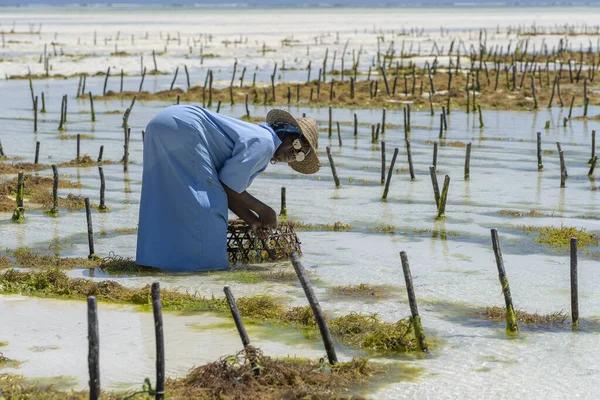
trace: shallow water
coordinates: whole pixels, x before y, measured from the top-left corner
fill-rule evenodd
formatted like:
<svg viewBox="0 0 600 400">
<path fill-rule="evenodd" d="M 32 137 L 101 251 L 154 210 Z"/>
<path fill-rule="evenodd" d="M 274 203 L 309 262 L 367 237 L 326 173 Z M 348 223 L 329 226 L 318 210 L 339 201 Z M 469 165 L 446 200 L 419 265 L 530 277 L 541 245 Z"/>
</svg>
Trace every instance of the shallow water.
<svg viewBox="0 0 600 400">
<path fill-rule="evenodd" d="M 600 328 L 588 321 L 597 318 L 600 304 L 597 245 L 579 253 L 579 289 L 582 332 L 572 333 L 569 327 L 523 327 L 518 339 L 508 339 L 503 326 L 463 314 L 489 305 L 504 305 L 490 240 L 490 228 L 498 229 L 515 307 L 528 311 L 545 313 L 569 309 L 569 256 L 538 244 L 514 226 L 521 225 L 568 225 L 599 234 L 600 221 L 581 217 L 598 217 L 598 184 L 587 176 L 592 131 L 600 128 L 598 121 L 571 120 L 563 127 L 567 109 L 541 109 L 537 112 L 484 111 L 485 128 L 480 130 L 477 116 L 452 109 L 444 139 L 439 140 L 439 115 L 431 117 L 428 109 L 412 111 L 411 146 L 416 178 L 413 182 L 405 169 L 394 173 L 387 202 L 382 201 L 380 149 L 370 144 L 370 125 L 381 121 L 381 111 L 333 109 L 333 139 L 326 137 L 328 110 L 292 106 L 291 113 L 316 117 L 321 127 L 319 155 L 324 166 L 316 175 L 302 178 L 283 165 L 271 166 L 249 190 L 278 211 L 281 186 L 286 186 L 288 217 L 316 225 L 341 221 L 353 226 L 349 232 L 299 232 L 306 266 L 316 279 L 316 292 L 328 314 L 377 313 L 382 319 L 393 321 L 410 315 L 398 252 L 408 252 L 425 332 L 440 342 L 428 358 L 408 360 L 426 371 L 416 382 L 395 381 L 372 395 L 376 398 L 516 398 L 595 398 L 600 371 L 597 344 Z M 130 101 L 96 102 L 97 123 L 91 123 L 86 100 L 75 100 L 77 79 L 34 81 L 34 91 L 46 93 L 48 113 L 41 115 L 37 134 L 32 133 L 33 122 L 27 81 L 0 81 L 0 92 L 12 95 L 0 97 L 1 141 L 7 155 L 33 160 L 35 141 L 41 141 L 41 164 L 59 163 L 75 158 L 75 139 L 59 140 L 57 133 L 61 95 L 69 93 L 69 119 L 65 134 L 93 133 L 93 139 L 82 140 L 82 152 L 96 157 L 100 145 L 104 145 L 104 159 L 119 160 L 122 156 L 122 114 L 105 114 L 113 110 L 124 111 Z M 10 342 L 2 351 L 7 357 L 26 362 L 16 372 L 35 377 L 65 377 L 74 388 L 87 385 L 85 303 L 3 296 L 0 300 L 0 341 Z M 132 130 L 129 173 L 124 174 L 120 164 L 104 166 L 109 214 L 93 213 L 96 253 L 103 256 L 113 253 L 134 257 L 136 234 L 116 234 L 115 228 L 136 228 L 142 168 L 141 128 L 166 102 L 137 102 L 129 120 Z M 145 376 L 153 376 L 153 343 L 151 315 L 127 307 L 101 304 L 100 313 L 102 380 L 105 389 L 139 386 Z M 241 347 L 233 326 L 216 330 L 212 324 L 230 321 L 226 316 L 165 314 L 168 376 L 181 376 L 190 368 L 232 353 Z M 61 256 L 87 256 L 85 213 L 61 211 L 58 219 L 39 212 L 27 212 L 27 224 L 11 224 L 9 214 L 0 214 L 0 242 L 5 249 L 26 246 L 43 249 L 61 242 Z M 158 279 L 163 286 L 222 297 L 222 285 L 230 284 L 236 296 L 268 291 L 290 304 L 307 304 L 299 285 L 247 284 L 222 281 L 207 275 L 174 274 L 169 276 L 109 277 L 125 285 L 138 287 Z M 318 342 L 306 340 L 297 333 L 253 327 L 250 339 L 270 355 L 322 356 L 324 352 Z M 394 296 L 379 301 L 331 297 L 330 286 L 363 283 L 393 285 Z M 451 177 L 446 220 L 437 220 L 428 168 L 432 161 L 433 140 L 440 141 L 437 167 L 440 184 L 446 174 Z M 402 111 L 388 110 L 385 140 L 388 166 L 395 146 L 400 149 L 395 169 L 407 168 Z M 98 168 L 60 168 L 60 175 L 83 184 L 85 188 L 58 191 L 88 195 L 93 203 L 99 201 Z M 115 22 L 107 31 L 129 30 L 126 16 L 108 10 L 98 21 L 98 30 L 108 19 Z M 472 142 L 471 179 L 463 179 L 465 147 L 443 146 L 448 141 Z M 562 143 L 569 175 L 566 188 L 561 189 L 556 141 Z M 154 91 L 168 89 L 172 76 L 146 77 L 145 88 Z M 335 190 L 324 147 L 331 146 L 342 187 Z M 501 209 L 523 211 L 535 210 L 551 215 L 537 218 L 500 216 Z M 537 171 L 536 132 L 542 132 L 543 148 L 553 153 L 543 155 L 544 171 Z M 497 23 L 530 23 L 540 10 L 509 19 L 500 13 Z M 244 105 L 222 106 L 221 113 L 238 117 L 245 114 Z M 104 77 L 87 78 L 88 91 L 101 92 Z M 426 26 L 432 31 L 440 26 L 441 12 L 433 15 Z M 567 22 L 552 9 L 541 20 Z M 594 15 L 575 9 L 572 16 L 581 22 Z M 361 123 L 357 139 L 352 134 L 353 112 Z M 94 29 L 75 24 L 68 29 L 89 35 Z M 250 106 L 251 116 L 265 115 L 269 108 Z M 394 224 L 394 234 L 376 233 L 376 228 Z M 126 77 L 125 87 L 137 87 L 140 77 Z M 334 121 L 340 121 L 343 146 L 339 146 Z M 468 19 L 454 22 L 459 30 L 473 26 Z M 74 269 L 71 276 L 89 276 L 88 270 Z M 322 32 L 321 26 L 306 26 L 307 32 Z M 590 106 L 589 115 L 599 115 L 600 107 Z M 59 346 L 35 352 L 33 346 Z M 54 26 L 65 26 L 68 14 Z M 342 10 L 359 19 L 358 11 Z M 225 22 L 235 17 L 222 11 Z M 489 19 L 487 27 L 495 27 L 496 19 Z M 170 25 L 175 31 L 190 25 Z M 247 30 L 258 38 L 260 29 Z M 382 29 L 398 22 L 391 18 Z M 576 105 L 574 117 L 584 112 Z M 551 129 L 544 130 L 545 121 L 551 121 Z M 231 68 L 231 57 L 222 63 Z M 372 27 L 363 21 L 359 29 Z M 20 11 L 11 10 L 14 20 Z M 22 21 L 36 17 L 28 14 Z M 595 259 L 585 252 L 595 252 Z"/>
</svg>

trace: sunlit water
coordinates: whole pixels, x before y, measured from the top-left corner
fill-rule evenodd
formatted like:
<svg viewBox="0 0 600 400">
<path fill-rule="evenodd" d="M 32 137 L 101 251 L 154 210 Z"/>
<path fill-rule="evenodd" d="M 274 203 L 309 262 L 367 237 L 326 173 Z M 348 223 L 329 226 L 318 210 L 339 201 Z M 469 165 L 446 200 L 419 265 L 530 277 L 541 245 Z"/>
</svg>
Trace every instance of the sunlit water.
<svg viewBox="0 0 600 400">
<path fill-rule="evenodd" d="M 590 189 L 598 184 L 587 176 L 591 147 L 591 132 L 600 128 L 599 122 L 572 120 L 562 127 L 567 110 L 541 108 L 537 113 L 483 111 L 485 128 L 480 130 L 477 116 L 453 109 L 448 120 L 448 131 L 439 139 L 439 108 L 432 118 L 428 109 L 412 111 L 411 143 L 416 179 L 409 179 L 401 111 L 387 111 L 386 160 L 388 166 L 395 146 L 399 152 L 387 202 L 382 201 L 380 146 L 371 146 L 371 125 L 381 121 L 381 110 L 333 110 L 333 138 L 327 138 L 328 110 L 290 107 L 292 114 L 316 117 L 321 127 L 319 154 L 324 168 L 314 176 L 300 177 L 284 165 L 270 166 L 249 191 L 278 210 L 281 186 L 286 186 L 288 217 L 312 224 L 342 222 L 352 225 L 350 232 L 299 232 L 306 266 L 318 279 L 316 291 L 327 313 L 341 315 L 351 311 L 376 314 L 391 322 L 410 315 L 398 252 L 408 252 L 425 332 L 439 342 L 428 358 L 407 358 L 412 365 L 424 368 L 424 374 L 415 382 L 399 381 L 392 376 L 389 385 L 371 394 L 377 398 L 563 398 L 567 396 L 595 399 L 600 375 L 598 350 L 599 328 L 592 323 L 600 306 L 598 262 L 585 253 L 600 251 L 595 245 L 580 252 L 579 270 L 580 313 L 583 319 L 581 332 L 573 333 L 567 323 L 564 328 L 523 327 L 518 339 L 509 339 L 504 332 L 504 326 L 466 315 L 467 310 L 504 305 L 490 240 L 490 228 L 498 229 L 515 306 L 528 311 L 545 313 L 569 309 L 569 256 L 540 245 L 514 227 L 518 225 L 566 225 L 600 233 L 600 222 L 582 216 L 598 217 L 598 192 Z M 89 102 L 75 99 L 77 79 L 34 81 L 35 92 L 45 92 L 48 112 L 40 117 L 38 133 L 34 135 L 30 96 L 27 81 L 0 81 L 1 141 L 7 155 L 33 161 L 36 140 L 41 142 L 41 164 L 59 163 L 75 158 L 75 139 L 60 140 L 57 133 L 61 95 L 69 94 L 69 117 L 65 134 L 94 134 L 93 139 L 82 140 L 82 152 L 96 158 L 100 145 L 104 145 L 104 159 L 121 160 L 123 150 L 122 115 L 105 112 L 128 108 L 130 101 L 96 102 L 97 123 L 90 123 Z M 16 372 L 35 377 L 61 377 L 74 388 L 87 386 L 85 303 L 0 296 L 0 341 L 10 342 L 2 351 L 9 358 L 26 361 Z M 96 253 L 134 257 L 136 234 L 117 235 L 114 228 L 136 228 L 142 168 L 142 128 L 165 103 L 137 102 L 129 120 L 132 130 L 129 174 L 118 164 L 105 166 L 108 214 L 93 213 Z M 151 314 L 136 312 L 132 307 L 100 305 L 101 380 L 104 388 L 131 388 L 154 374 L 154 343 Z M 200 365 L 242 348 L 233 325 L 210 329 L 211 324 L 230 321 L 226 316 L 165 314 L 167 375 L 182 376 L 193 365 Z M 12 224 L 9 214 L 1 214 L 0 242 L 5 249 L 26 246 L 44 249 L 56 242 L 66 243 L 61 256 L 87 256 L 85 213 L 61 211 L 58 219 L 39 212 L 27 212 L 26 224 Z M 322 345 L 292 332 L 253 327 L 250 338 L 269 355 L 323 356 Z M 163 286 L 221 297 L 224 282 L 209 276 L 173 274 L 167 277 L 110 277 L 126 285 L 138 287 L 159 279 Z M 366 301 L 331 297 L 329 286 L 360 283 L 389 284 L 395 288 L 392 299 Z M 235 296 L 268 292 L 291 304 L 307 304 L 299 285 L 230 283 Z M 447 174 L 451 179 L 445 220 L 435 221 L 436 210 L 428 167 L 432 164 L 433 140 L 441 142 L 437 163 L 439 185 Z M 99 203 L 99 180 L 97 168 L 60 168 L 61 177 L 83 183 L 84 189 L 60 189 L 60 196 L 72 191 Z M 450 141 L 472 142 L 471 179 L 464 181 L 465 147 L 443 146 Z M 154 91 L 168 89 L 172 76 L 146 77 L 145 89 Z M 569 176 L 566 188 L 562 189 L 556 141 L 562 144 Z M 500 216 L 501 209 L 524 211 L 536 210 L 553 216 L 535 218 Z M 335 189 L 324 147 L 331 146 L 342 187 Z M 543 155 L 544 171 L 537 171 L 536 132 L 542 132 L 543 148 L 553 153 Z M 238 118 L 245 114 L 244 104 L 222 107 L 221 112 Z M 498 23 L 530 23 L 538 11 L 511 20 L 504 14 Z M 101 92 L 104 78 L 88 78 L 88 91 Z M 377 233 L 375 227 L 395 225 L 395 234 Z M 107 14 L 117 25 L 130 23 L 122 15 Z M 269 108 L 251 106 L 252 116 L 265 115 Z M 137 87 L 140 77 L 125 78 L 125 87 Z M 360 124 L 357 138 L 353 138 L 353 112 Z M 339 147 L 335 122 L 340 121 L 343 145 Z M 442 23 L 439 15 L 426 25 L 433 30 Z M 89 276 L 88 270 L 75 269 L 70 276 Z M 323 31 L 322 25 L 307 28 L 313 35 Z M 470 21 L 455 22 L 458 28 L 469 28 Z M 341 355 L 348 357 L 357 353 L 344 348 Z M 543 18 L 565 23 L 554 14 Z M 599 114 L 599 108 L 590 106 L 589 115 Z M 573 116 L 582 115 L 582 108 L 575 107 Z M 231 67 L 232 59 L 219 61 Z M 370 20 L 359 26 L 369 28 Z"/>
</svg>

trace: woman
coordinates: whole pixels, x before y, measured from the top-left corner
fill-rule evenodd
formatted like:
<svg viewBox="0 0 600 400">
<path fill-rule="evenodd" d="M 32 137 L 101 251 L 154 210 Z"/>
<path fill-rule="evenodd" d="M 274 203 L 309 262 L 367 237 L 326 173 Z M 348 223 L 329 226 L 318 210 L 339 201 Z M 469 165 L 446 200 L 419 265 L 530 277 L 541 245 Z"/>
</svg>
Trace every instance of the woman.
<svg viewBox="0 0 600 400">
<path fill-rule="evenodd" d="M 224 269 L 228 267 L 226 238 L 228 214 L 228 208 L 246 222 L 254 232 L 263 237 L 268 234 L 268 230 L 276 227 L 277 219 L 275 211 L 246 191 L 256 176 L 265 170 L 269 163 L 284 162 L 299 173 L 312 174 L 319 170 L 319 162 L 316 152 L 318 133 L 316 121 L 309 118 L 294 118 L 284 110 L 270 110 L 265 122 L 256 125 L 209 111 L 197 106 L 179 105 L 169 107 L 152 118 L 146 129 L 144 146 L 143 171 L 136 260 L 137 264 L 171 270 L 195 270 Z"/>
</svg>

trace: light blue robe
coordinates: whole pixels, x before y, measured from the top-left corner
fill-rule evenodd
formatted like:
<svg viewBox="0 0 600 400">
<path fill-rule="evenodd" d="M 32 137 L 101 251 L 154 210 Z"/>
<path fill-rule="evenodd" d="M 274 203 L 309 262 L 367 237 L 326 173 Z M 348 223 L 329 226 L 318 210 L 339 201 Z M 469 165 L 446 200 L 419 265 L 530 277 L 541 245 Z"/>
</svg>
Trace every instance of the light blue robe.
<svg viewBox="0 0 600 400">
<path fill-rule="evenodd" d="M 186 270 L 190 271 L 228 268 L 226 237 L 228 212 L 227 196 L 220 181 L 239 194 L 250 185 L 255 177 L 265 170 L 281 142 L 270 127 L 265 123 L 257 125 L 215 113 L 197 106 L 179 105 L 169 107 L 157 114 L 146 127 L 143 160 L 143 170 L 136 260 L 137 264 L 171 270 Z"/>
</svg>

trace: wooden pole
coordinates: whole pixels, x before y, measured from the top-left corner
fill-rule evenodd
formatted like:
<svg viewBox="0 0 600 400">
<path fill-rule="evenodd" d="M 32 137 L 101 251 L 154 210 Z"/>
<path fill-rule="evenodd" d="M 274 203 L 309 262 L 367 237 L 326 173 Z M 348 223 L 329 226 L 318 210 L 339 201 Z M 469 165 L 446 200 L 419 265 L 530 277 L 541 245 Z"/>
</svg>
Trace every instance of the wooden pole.
<svg viewBox="0 0 600 400">
<path fill-rule="evenodd" d="M 342 139 L 341 134 L 340 125 L 338 121 L 336 121 L 337 128 L 337 132 L 338 138 L 339 146 L 342 147 Z"/>
<path fill-rule="evenodd" d="M 102 159 L 103 155 L 104 145 L 102 145 L 100 146 L 99 155 L 97 161 L 98 163 L 102 163 Z"/>
<path fill-rule="evenodd" d="M 438 142 L 436 141 L 434 142 L 433 157 L 432 164 L 434 168 L 434 172 L 437 165 L 438 145 Z"/>
<path fill-rule="evenodd" d="M 95 296 L 87 296 L 87 303 L 88 335 L 88 358 L 89 382 L 89 388 L 90 392 L 89 397 L 90 400 L 99 400 L 101 393 L 100 377 L 99 354 L 99 328 L 97 310 L 97 300 Z"/>
<path fill-rule="evenodd" d="M 331 138 L 332 136 L 332 108 L 333 107 L 329 106 L 328 111 L 328 138 Z"/>
<path fill-rule="evenodd" d="M 36 143 L 35 157 L 34 160 L 34 164 L 37 165 L 39 160 L 40 143 L 38 140 Z"/>
<path fill-rule="evenodd" d="M 386 180 L 386 183 L 382 199 L 386 201 L 388 194 L 394 167 L 399 150 L 400 149 L 396 148 L 395 147 L 394 152 L 388 172 Z"/>
<path fill-rule="evenodd" d="M 245 348 L 250 344 L 250 340 L 246 331 L 242 320 L 234 297 L 231 291 L 229 286 L 225 286 L 223 289 L 234 321 L 244 347 Z"/>
<path fill-rule="evenodd" d="M 35 96 L 33 103 L 34 113 L 34 132 L 37 132 L 38 118 L 38 96 Z"/>
<path fill-rule="evenodd" d="M 93 233 L 92 221 L 90 205 L 89 198 L 86 197 L 84 200 L 85 201 L 85 205 L 87 224 L 87 231 L 89 250 L 89 254 L 88 259 L 92 259 L 96 257 L 94 250 Z"/>
<path fill-rule="evenodd" d="M 469 143 L 467 144 L 465 160 L 464 173 L 464 179 L 469 181 L 470 177 L 470 167 L 471 147 L 472 145 L 473 144 Z"/>
<path fill-rule="evenodd" d="M 100 201 L 99 210 L 102 211 L 107 211 L 107 208 L 105 204 L 105 179 L 102 166 L 98 166 L 98 168 L 100 179 Z"/>
<path fill-rule="evenodd" d="M 357 128 L 358 128 L 358 124 L 357 115 L 358 114 L 354 113 L 354 136 L 356 137 L 358 133 Z"/>
<path fill-rule="evenodd" d="M 439 184 L 437 178 L 436 170 L 435 166 L 430 166 L 429 168 L 431 180 L 432 180 L 432 185 L 434 193 L 434 197 L 436 205 L 436 208 L 439 209 L 440 199 L 440 195 Z"/>
<path fill-rule="evenodd" d="M 412 277 L 408 260 L 407 255 L 405 251 L 401 251 L 400 254 L 407 291 L 409 303 L 411 311 L 411 323 L 413 327 L 414 333 L 421 351 L 426 352 L 428 351 L 427 345 L 418 310 Z"/>
<path fill-rule="evenodd" d="M 517 323 L 516 316 L 513 306 L 509 283 L 506 275 L 501 251 L 499 241 L 498 234 L 496 229 L 491 229 L 491 234 L 493 249 L 499 274 L 499 278 L 502 288 L 502 290 L 505 300 L 506 309 L 507 333 L 511 334 L 515 334 L 519 331 Z"/>
<path fill-rule="evenodd" d="M 293 252 L 290 256 L 291 261 L 297 275 L 310 305 L 318 325 L 325 347 L 329 362 L 332 365 L 338 362 L 332 338 L 327 325 L 324 313 L 323 313 L 307 276 L 305 269 L 300 261 L 296 252 Z"/>
<path fill-rule="evenodd" d="M 326 150 L 328 157 L 334 180 L 336 188 L 340 188 L 340 183 L 335 166 L 331 153 L 330 147 L 326 147 Z"/>
<path fill-rule="evenodd" d="M 151 293 L 153 309 L 156 343 L 156 393 L 155 400 L 163 400 L 165 393 L 165 362 L 164 339 L 162 313 L 162 306 L 160 296 L 160 289 L 159 282 L 153 282 L 151 289 Z"/>
<path fill-rule="evenodd" d="M 542 155 L 542 147 L 541 132 L 537 132 L 537 152 L 538 166 L 538 170 L 543 170 Z"/>
<path fill-rule="evenodd" d="M 594 130 L 592 130 L 591 137 L 591 142 L 592 140 L 591 147 L 591 157 L 588 163 L 591 164 L 593 161 L 595 157 L 596 137 L 596 131 Z"/>
<path fill-rule="evenodd" d="M 110 67 L 108 67 L 107 72 L 105 78 L 103 89 L 103 95 L 105 95 L 106 94 L 107 84 L 108 79 L 110 75 Z"/>
<path fill-rule="evenodd" d="M 11 220 L 14 222 L 20 223 L 25 221 L 23 202 L 24 196 L 24 176 L 23 172 L 18 172 L 18 178 L 16 198 L 16 207 L 13 213 Z"/>
<path fill-rule="evenodd" d="M 381 141 L 381 180 L 380 182 L 382 186 L 385 182 L 386 178 L 385 170 L 386 166 L 385 153 L 385 141 Z"/>
<path fill-rule="evenodd" d="M 590 169 L 587 175 L 591 177 L 593 175 L 596 164 L 597 164 L 598 156 L 595 156 L 593 160 L 592 161 Z"/>
<path fill-rule="evenodd" d="M 287 216 L 286 196 L 286 189 L 287 188 L 283 187 L 281 189 L 281 205 L 280 216 Z"/>
<path fill-rule="evenodd" d="M 412 180 L 416 179 L 415 178 L 414 170 L 413 166 L 411 149 L 410 140 L 405 140 L 406 144 L 407 158 L 408 156 L 409 171 L 411 179 Z"/>
<path fill-rule="evenodd" d="M 578 263 L 577 253 L 578 249 L 578 241 L 576 237 L 572 237 L 570 240 L 570 274 L 571 296 L 571 306 L 572 324 L 573 328 L 578 328 L 579 320 L 578 295 L 578 271 L 577 273 Z"/>
<path fill-rule="evenodd" d="M 438 212 L 437 218 L 445 218 L 445 211 L 450 181 L 450 178 L 447 174 L 445 177 L 444 183 L 441 194 L 439 199 L 439 203 Z"/>
<path fill-rule="evenodd" d="M 56 165 L 52 165 L 53 177 L 53 207 L 50 212 L 50 214 L 55 216 L 58 215 L 58 195 L 59 177 L 57 167 Z"/>
<path fill-rule="evenodd" d="M 94 106 L 93 99 L 91 91 L 89 93 L 90 106 L 91 110 L 91 121 L 94 122 L 95 122 L 96 118 L 95 117 Z"/>
<path fill-rule="evenodd" d="M 560 187 L 563 188 L 565 187 L 566 179 L 567 175 L 566 170 L 563 151 L 559 151 L 561 174 Z"/>
<path fill-rule="evenodd" d="M 78 134 L 76 136 L 76 160 L 79 160 L 80 158 L 80 148 L 81 136 L 82 135 Z"/>
</svg>

